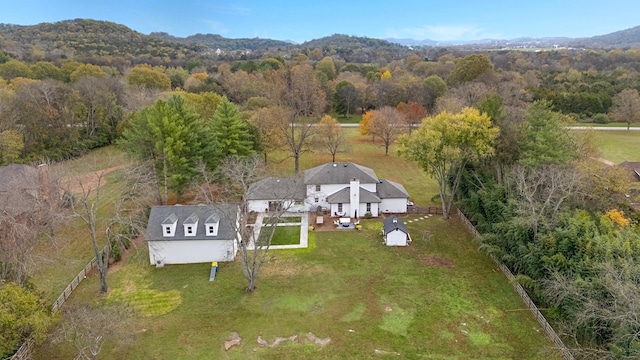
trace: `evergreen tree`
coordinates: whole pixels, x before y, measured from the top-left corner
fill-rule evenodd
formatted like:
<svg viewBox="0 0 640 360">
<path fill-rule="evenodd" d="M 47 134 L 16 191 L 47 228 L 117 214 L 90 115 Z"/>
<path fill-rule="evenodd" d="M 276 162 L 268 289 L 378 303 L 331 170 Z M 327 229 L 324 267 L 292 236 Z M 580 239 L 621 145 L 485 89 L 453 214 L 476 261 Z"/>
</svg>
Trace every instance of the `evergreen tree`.
<svg viewBox="0 0 640 360">
<path fill-rule="evenodd" d="M 214 115 L 209 124 L 212 132 L 216 140 L 220 147 L 221 152 L 223 156 L 247 156 L 253 151 L 254 145 L 249 127 L 247 122 L 243 120 L 238 110 L 237 106 L 232 103 L 224 96 L 215 111 Z"/>
<path fill-rule="evenodd" d="M 145 109 L 135 115 L 128 128 L 124 130 L 122 139 L 119 143 L 130 155 L 140 160 L 152 160 L 156 168 L 159 188 L 164 190 L 164 202 L 168 201 L 168 189 L 175 191 L 179 198 L 189 181 L 199 173 L 197 167 L 199 163 L 204 163 L 210 168 L 215 168 L 220 157 L 219 149 L 215 137 L 209 136 L 203 127 L 197 115 L 189 109 L 182 97 L 175 95 L 167 101 L 158 100 L 154 106 Z"/>
</svg>

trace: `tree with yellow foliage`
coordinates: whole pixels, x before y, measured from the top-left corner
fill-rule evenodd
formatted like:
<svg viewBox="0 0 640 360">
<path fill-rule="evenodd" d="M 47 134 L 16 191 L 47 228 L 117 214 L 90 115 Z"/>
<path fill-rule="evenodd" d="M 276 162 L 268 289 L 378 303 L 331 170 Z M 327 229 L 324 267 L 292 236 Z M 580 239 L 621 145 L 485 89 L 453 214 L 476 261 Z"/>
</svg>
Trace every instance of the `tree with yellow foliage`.
<svg viewBox="0 0 640 360">
<path fill-rule="evenodd" d="M 619 210 L 614 208 L 608 211 L 603 215 L 603 219 L 607 219 L 612 222 L 614 226 L 617 225 L 620 229 L 624 228 L 629 225 L 630 225 L 630 219 L 625 217 L 624 215 L 624 211 Z"/>
<path fill-rule="evenodd" d="M 372 120 L 374 113 L 374 111 L 368 111 L 362 115 L 362 119 L 359 124 L 359 131 L 361 135 L 372 135 L 372 140 L 375 140 L 375 134 L 371 134 L 371 126 Z"/>
</svg>

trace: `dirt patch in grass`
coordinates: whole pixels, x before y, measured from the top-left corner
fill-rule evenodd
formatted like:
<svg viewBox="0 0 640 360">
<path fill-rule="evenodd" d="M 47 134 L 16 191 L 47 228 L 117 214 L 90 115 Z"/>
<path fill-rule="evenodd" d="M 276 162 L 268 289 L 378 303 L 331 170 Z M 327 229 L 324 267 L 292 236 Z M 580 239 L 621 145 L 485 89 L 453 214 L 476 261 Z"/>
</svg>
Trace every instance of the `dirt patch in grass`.
<svg viewBox="0 0 640 360">
<path fill-rule="evenodd" d="M 449 259 L 441 257 L 435 257 L 423 255 L 424 256 L 419 256 L 419 261 L 423 264 L 427 266 L 434 267 L 441 267 L 449 269 L 453 269 L 455 266 L 453 262 Z"/>
<path fill-rule="evenodd" d="M 308 274 L 312 275 L 326 273 L 328 268 L 318 265 L 305 265 L 284 259 L 270 260 L 267 266 L 263 267 L 261 270 L 261 275 L 266 277 L 277 276 L 285 276 L 304 275 Z"/>
<path fill-rule="evenodd" d="M 106 182 L 105 175 L 112 172 L 128 167 L 129 163 L 102 170 L 96 171 L 78 176 L 68 177 L 61 179 L 61 185 L 63 189 L 68 189 L 72 193 L 81 193 L 81 192 L 95 189 L 99 186 L 103 186 Z"/>
</svg>

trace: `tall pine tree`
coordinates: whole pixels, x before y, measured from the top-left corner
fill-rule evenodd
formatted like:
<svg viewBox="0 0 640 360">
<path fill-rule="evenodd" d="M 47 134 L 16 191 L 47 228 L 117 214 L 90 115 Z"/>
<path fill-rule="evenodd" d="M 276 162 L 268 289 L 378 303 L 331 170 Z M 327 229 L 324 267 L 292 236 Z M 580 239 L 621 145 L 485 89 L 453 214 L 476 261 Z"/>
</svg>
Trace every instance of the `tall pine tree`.
<svg viewBox="0 0 640 360">
<path fill-rule="evenodd" d="M 238 110 L 237 106 L 232 103 L 224 96 L 217 107 L 213 117 L 209 123 L 211 130 L 215 137 L 219 146 L 223 156 L 247 156 L 253 151 L 254 145 L 254 141 L 247 122 L 243 120 Z"/>
<path fill-rule="evenodd" d="M 199 174 L 197 167 L 199 163 L 205 163 L 210 168 L 215 168 L 220 158 L 219 148 L 215 138 L 207 133 L 197 115 L 189 109 L 182 97 L 175 95 L 167 101 L 158 100 L 154 106 L 146 108 L 136 114 L 123 133 L 123 137 L 119 143 L 128 153 L 139 160 L 152 160 L 157 172 L 158 187 L 164 194 L 163 203 L 167 202 L 169 189 L 175 191 L 179 198 L 185 188 L 191 179 Z"/>
</svg>

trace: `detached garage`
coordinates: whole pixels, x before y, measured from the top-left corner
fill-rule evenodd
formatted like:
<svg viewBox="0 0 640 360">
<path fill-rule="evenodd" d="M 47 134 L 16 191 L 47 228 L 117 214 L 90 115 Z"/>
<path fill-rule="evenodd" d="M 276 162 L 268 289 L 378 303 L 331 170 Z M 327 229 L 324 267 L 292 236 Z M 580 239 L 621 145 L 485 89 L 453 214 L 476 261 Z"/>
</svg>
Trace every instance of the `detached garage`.
<svg viewBox="0 0 640 360">
<path fill-rule="evenodd" d="M 155 206 L 151 208 L 145 239 L 148 244 L 149 250 L 150 264 L 154 265 L 200 263 L 218 261 L 234 261 L 237 251 L 237 233 L 235 229 L 240 211 L 236 205 L 208 205 L 186 206 L 177 205 L 175 206 Z"/>
<path fill-rule="evenodd" d="M 385 244 L 388 246 L 408 246 L 411 241 L 411 239 L 408 233 L 405 225 L 403 221 L 395 216 L 391 216 L 384 219 L 383 224 L 383 233 Z"/>
</svg>

